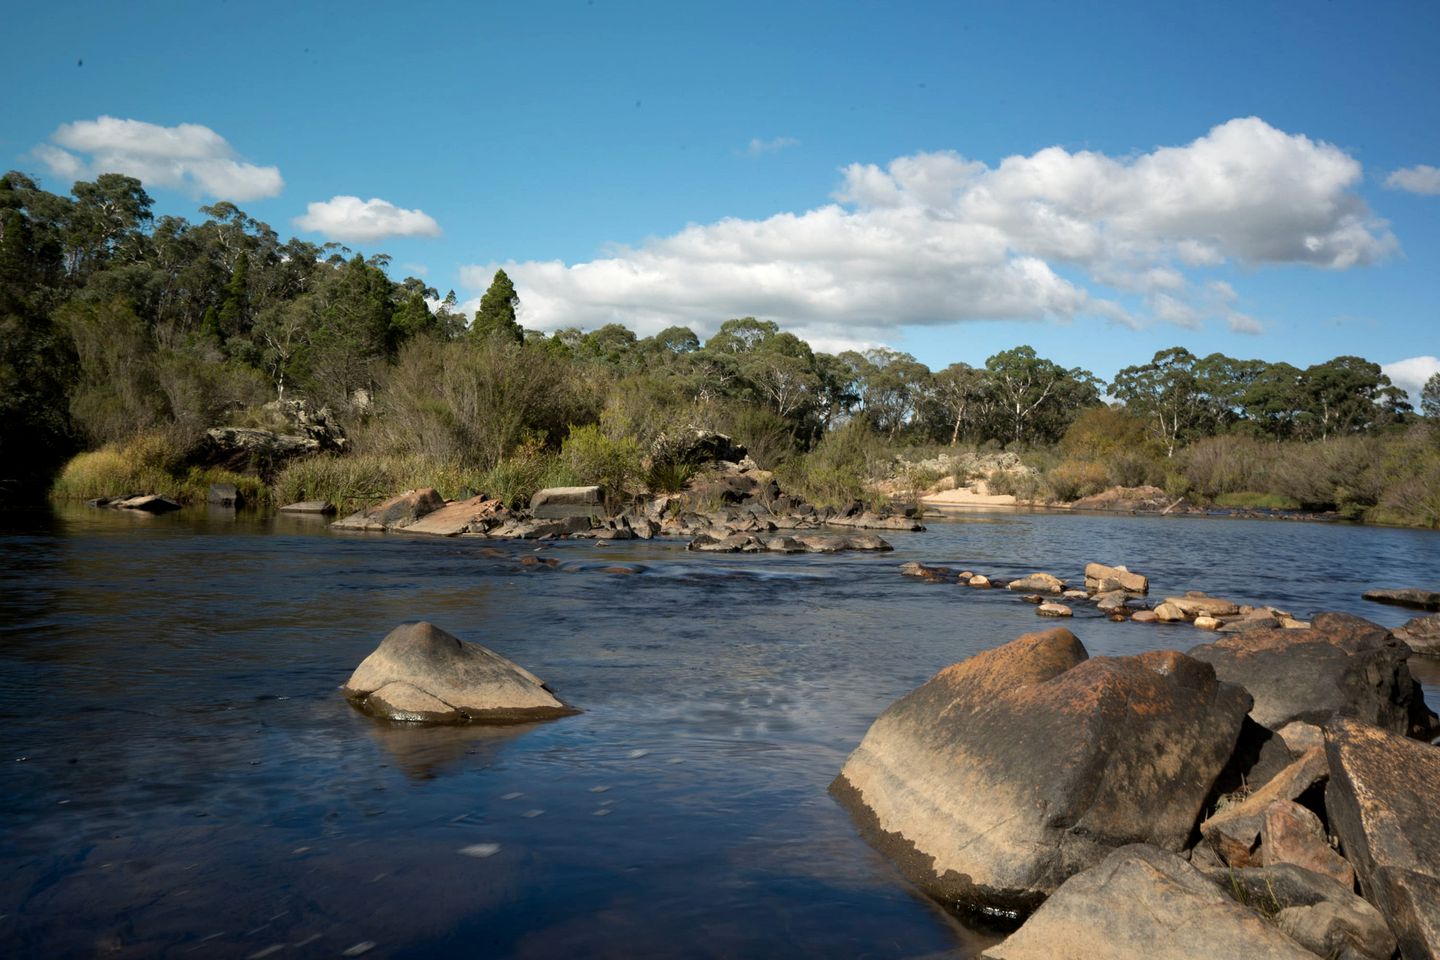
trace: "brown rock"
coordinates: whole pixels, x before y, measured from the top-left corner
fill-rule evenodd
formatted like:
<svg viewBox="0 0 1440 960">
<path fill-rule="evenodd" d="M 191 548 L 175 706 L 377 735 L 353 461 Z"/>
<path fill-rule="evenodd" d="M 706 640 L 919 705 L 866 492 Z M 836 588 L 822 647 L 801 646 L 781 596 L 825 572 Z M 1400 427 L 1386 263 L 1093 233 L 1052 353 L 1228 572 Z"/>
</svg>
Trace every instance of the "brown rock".
<svg viewBox="0 0 1440 960">
<path fill-rule="evenodd" d="M 359 512 L 332 524 L 330 529 L 345 530 L 380 530 L 401 529 L 409 526 L 421 518 L 443 507 L 446 503 L 439 493 L 431 487 L 407 491 L 378 505 Z"/>
<path fill-rule="evenodd" d="M 1158 614 L 1153 610 L 1137 610 L 1129 617 L 1133 622 L 1144 623 L 1153 623 L 1159 620 Z"/>
<path fill-rule="evenodd" d="M 503 507 L 502 501 L 477 496 L 466 500 L 450 502 L 405 527 L 406 532 L 443 536 L 455 536 L 468 531 L 471 524 L 492 516 Z"/>
<path fill-rule="evenodd" d="M 1315 813 L 1292 801 L 1282 800 L 1273 802 L 1263 812 L 1260 834 L 1261 865 L 1266 866 L 1288 863 L 1331 877 L 1348 889 L 1353 889 L 1355 878 L 1354 869 L 1329 845 L 1322 822 Z"/>
<path fill-rule="evenodd" d="M 947 668 L 885 711 L 876 721 L 831 788 L 874 843 L 897 858 L 903 871 L 923 887 L 950 902 L 1022 910 L 1031 908 L 1068 876 L 1099 861 L 1113 847 L 1143 840 L 1175 851 L 1184 848 L 1206 795 L 1233 748 L 1250 699 L 1239 687 L 1216 683 L 1210 670 L 1176 652 L 1153 652 L 1130 657 L 1091 659 L 1070 631 L 1054 629 L 1028 635 Z"/>
<path fill-rule="evenodd" d="M 1067 605 L 1052 602 L 1050 603 L 1042 603 L 1036 609 L 1036 614 L 1042 617 L 1061 618 L 1073 617 L 1073 610 Z"/>
<path fill-rule="evenodd" d="M 1203 871 L 1223 891 L 1253 909 L 1273 918 L 1276 926 L 1307 949 L 1328 960 L 1389 960 L 1396 948 L 1396 941 L 1380 912 L 1348 888 L 1328 877 L 1288 863 L 1261 868 L 1224 868 L 1218 871 Z"/>
<path fill-rule="evenodd" d="M 1238 803 L 1231 803 L 1218 810 L 1200 825 L 1201 834 L 1231 867 L 1261 866 L 1260 857 L 1257 850 L 1264 814 L 1269 805 L 1278 800 L 1294 800 L 1327 777 L 1328 771 L 1324 752 L 1314 748 Z"/>
<path fill-rule="evenodd" d="M 1363 599 L 1386 604 L 1398 605 L 1415 609 L 1432 610 L 1440 610 L 1440 592 L 1411 588 L 1401 589 L 1374 589 L 1364 592 Z"/>
<path fill-rule="evenodd" d="M 981 575 L 974 575 L 967 582 L 969 586 L 979 588 L 988 588 L 992 586 L 991 580 L 987 576 Z"/>
<path fill-rule="evenodd" d="M 1355 869 L 1362 893 L 1384 913 L 1406 960 L 1440 957 L 1440 805 L 1436 801 L 1436 789 L 1440 782 L 1440 749 L 1350 719 L 1336 719 L 1325 728 L 1326 748 L 1332 772 L 1325 798 L 1330 828 L 1339 838 L 1345 855 Z"/>
</svg>

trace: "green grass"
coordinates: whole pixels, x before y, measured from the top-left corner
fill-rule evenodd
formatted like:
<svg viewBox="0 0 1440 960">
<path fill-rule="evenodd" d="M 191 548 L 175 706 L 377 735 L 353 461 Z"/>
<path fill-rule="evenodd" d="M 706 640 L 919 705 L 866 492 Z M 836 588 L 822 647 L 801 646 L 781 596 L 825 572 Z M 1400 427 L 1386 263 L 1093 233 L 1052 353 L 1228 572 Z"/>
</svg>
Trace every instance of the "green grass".
<svg viewBox="0 0 1440 960">
<path fill-rule="evenodd" d="M 270 503 L 270 491 L 260 479 L 220 469 L 180 466 L 174 446 L 162 435 L 142 435 L 123 442 L 108 444 L 100 449 L 75 455 L 65 466 L 50 490 L 54 498 L 83 500 L 132 494 L 156 494 L 186 505 L 205 503 L 210 485 L 218 483 L 234 484 L 246 504 L 262 505 Z"/>
</svg>

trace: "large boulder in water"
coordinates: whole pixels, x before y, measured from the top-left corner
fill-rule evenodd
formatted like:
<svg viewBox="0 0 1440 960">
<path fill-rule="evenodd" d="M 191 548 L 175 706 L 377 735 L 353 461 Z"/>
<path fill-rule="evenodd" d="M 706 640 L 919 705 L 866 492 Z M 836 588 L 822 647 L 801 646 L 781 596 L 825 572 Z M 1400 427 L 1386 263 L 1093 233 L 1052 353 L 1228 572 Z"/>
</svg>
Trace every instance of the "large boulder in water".
<svg viewBox="0 0 1440 960">
<path fill-rule="evenodd" d="M 1212 665 L 1219 679 L 1244 686 L 1256 700 L 1251 714 L 1256 722 L 1273 730 L 1297 720 L 1322 725 L 1334 715 L 1352 717 L 1396 733 L 1429 739 L 1439 733 L 1435 714 L 1426 707 L 1421 687 L 1407 669 L 1408 647 L 1394 639 L 1385 628 L 1358 617 L 1336 613 L 1317 614 L 1309 628 L 1253 630 L 1227 636 L 1215 642 L 1191 648 L 1189 655 Z"/>
<path fill-rule="evenodd" d="M 1363 894 L 1385 914 L 1406 960 L 1440 957 L 1440 808 L 1435 791 L 1440 784 L 1440 749 L 1354 721 L 1339 719 L 1324 730 L 1331 774 L 1324 801 L 1331 831 L 1339 837 L 1345 855 L 1355 869 Z"/>
<path fill-rule="evenodd" d="M 1082 644 L 1065 628 L 1030 634 L 947 668 L 882 713 L 831 787 L 873 843 L 895 858 L 912 880 L 947 902 L 1004 910 L 1029 911 L 1071 875 L 1103 859 L 1113 847 L 1144 841 L 1176 852 L 1184 848 L 1212 785 L 1233 750 L 1251 700 L 1242 688 L 1218 682 L 1211 667 L 1170 650 L 1120 658 L 1089 658 Z"/>
<path fill-rule="evenodd" d="M 1395 628 L 1392 632 L 1395 637 L 1407 644 L 1413 653 L 1428 656 L 1440 656 L 1440 613 L 1412 618 L 1400 627 Z"/>
<path fill-rule="evenodd" d="M 362 710 L 387 719 L 439 723 L 488 722 L 518 722 L 556 717 L 578 712 L 561 702 L 539 678 L 506 658 L 478 644 L 467 643 L 424 621 L 397 626 L 359 666 L 341 690 Z"/>
<path fill-rule="evenodd" d="M 330 529 L 341 530 L 367 530 L 380 531 L 404 528 L 445 506 L 445 499 L 434 488 L 420 488 L 407 491 L 389 499 L 376 506 L 363 510 L 332 524 Z"/>
<path fill-rule="evenodd" d="M 1249 960 L 1315 960 L 1317 956 L 1217 888 L 1211 881 L 1179 856 L 1151 846 L 1133 845 L 1115 850 L 1098 864 L 1070 878 L 1019 930 L 981 955 L 986 960 L 1210 960 L 1217 958 L 1245 958 Z"/>
</svg>

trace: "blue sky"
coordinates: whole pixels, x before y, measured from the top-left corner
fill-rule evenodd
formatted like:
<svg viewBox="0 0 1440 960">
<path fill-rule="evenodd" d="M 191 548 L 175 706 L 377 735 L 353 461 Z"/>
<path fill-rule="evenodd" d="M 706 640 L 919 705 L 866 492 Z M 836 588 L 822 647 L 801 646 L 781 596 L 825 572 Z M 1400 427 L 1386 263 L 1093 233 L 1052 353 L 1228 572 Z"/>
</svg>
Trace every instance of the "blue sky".
<svg viewBox="0 0 1440 960">
<path fill-rule="evenodd" d="M 27 4 L 7 14 L 6 88 L 0 154 L 56 192 L 109 166 L 141 175 L 161 211 L 199 219 L 198 205 L 228 198 L 281 232 L 393 255 L 396 278 L 412 272 L 470 301 L 502 264 L 517 282 L 525 324 L 545 329 L 620 320 L 645 333 L 683 322 L 705 335 L 730 315 L 771 318 L 827 349 L 881 344 L 908 351 L 935 368 L 1029 342 L 1044 356 L 1107 376 L 1170 345 L 1305 364 L 1352 353 L 1389 365 L 1403 383 L 1440 369 L 1440 8 L 1435 3 L 838 3 L 705 5 L 567 0 L 533 4 Z"/>
</svg>

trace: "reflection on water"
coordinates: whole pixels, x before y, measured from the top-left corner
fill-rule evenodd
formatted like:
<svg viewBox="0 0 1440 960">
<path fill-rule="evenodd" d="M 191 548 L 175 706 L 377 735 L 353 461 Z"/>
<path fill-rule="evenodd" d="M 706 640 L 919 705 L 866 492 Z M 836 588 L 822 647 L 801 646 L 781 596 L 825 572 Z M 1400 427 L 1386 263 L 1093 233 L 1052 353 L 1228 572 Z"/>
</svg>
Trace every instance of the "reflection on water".
<svg viewBox="0 0 1440 960">
<path fill-rule="evenodd" d="M 1359 600 L 1366 587 L 1440 583 L 1440 539 L 1435 533 L 1266 522 L 1027 515 L 978 516 L 893 540 L 895 554 L 743 557 L 688 554 L 679 543 L 521 544 L 330 534 L 315 519 L 203 510 L 160 518 L 69 508 L 56 517 L 14 518 L 0 542 L 0 719 L 6 732 L 0 766 L 0 940 L 9 956 L 327 956 L 372 941 L 370 956 L 972 956 L 989 941 L 915 894 L 856 834 L 825 788 L 878 712 L 941 667 L 1044 623 L 1009 593 L 920 583 L 896 573 L 911 558 L 1007 577 L 1042 569 L 1075 577 L 1088 559 L 1127 564 L 1150 575 L 1157 594 L 1193 588 L 1287 607 L 1300 616 L 1341 608 L 1395 626 L 1409 614 Z M 337 687 L 395 624 L 418 618 L 494 648 L 534 671 L 583 714 L 533 726 L 426 730 L 377 722 L 348 706 Z M 1071 627 L 1096 655 L 1192 645 L 1206 638 L 1189 627 L 1112 624 L 1081 608 Z M 1416 661 L 1413 670 L 1436 701 L 1440 667 Z"/>
</svg>

